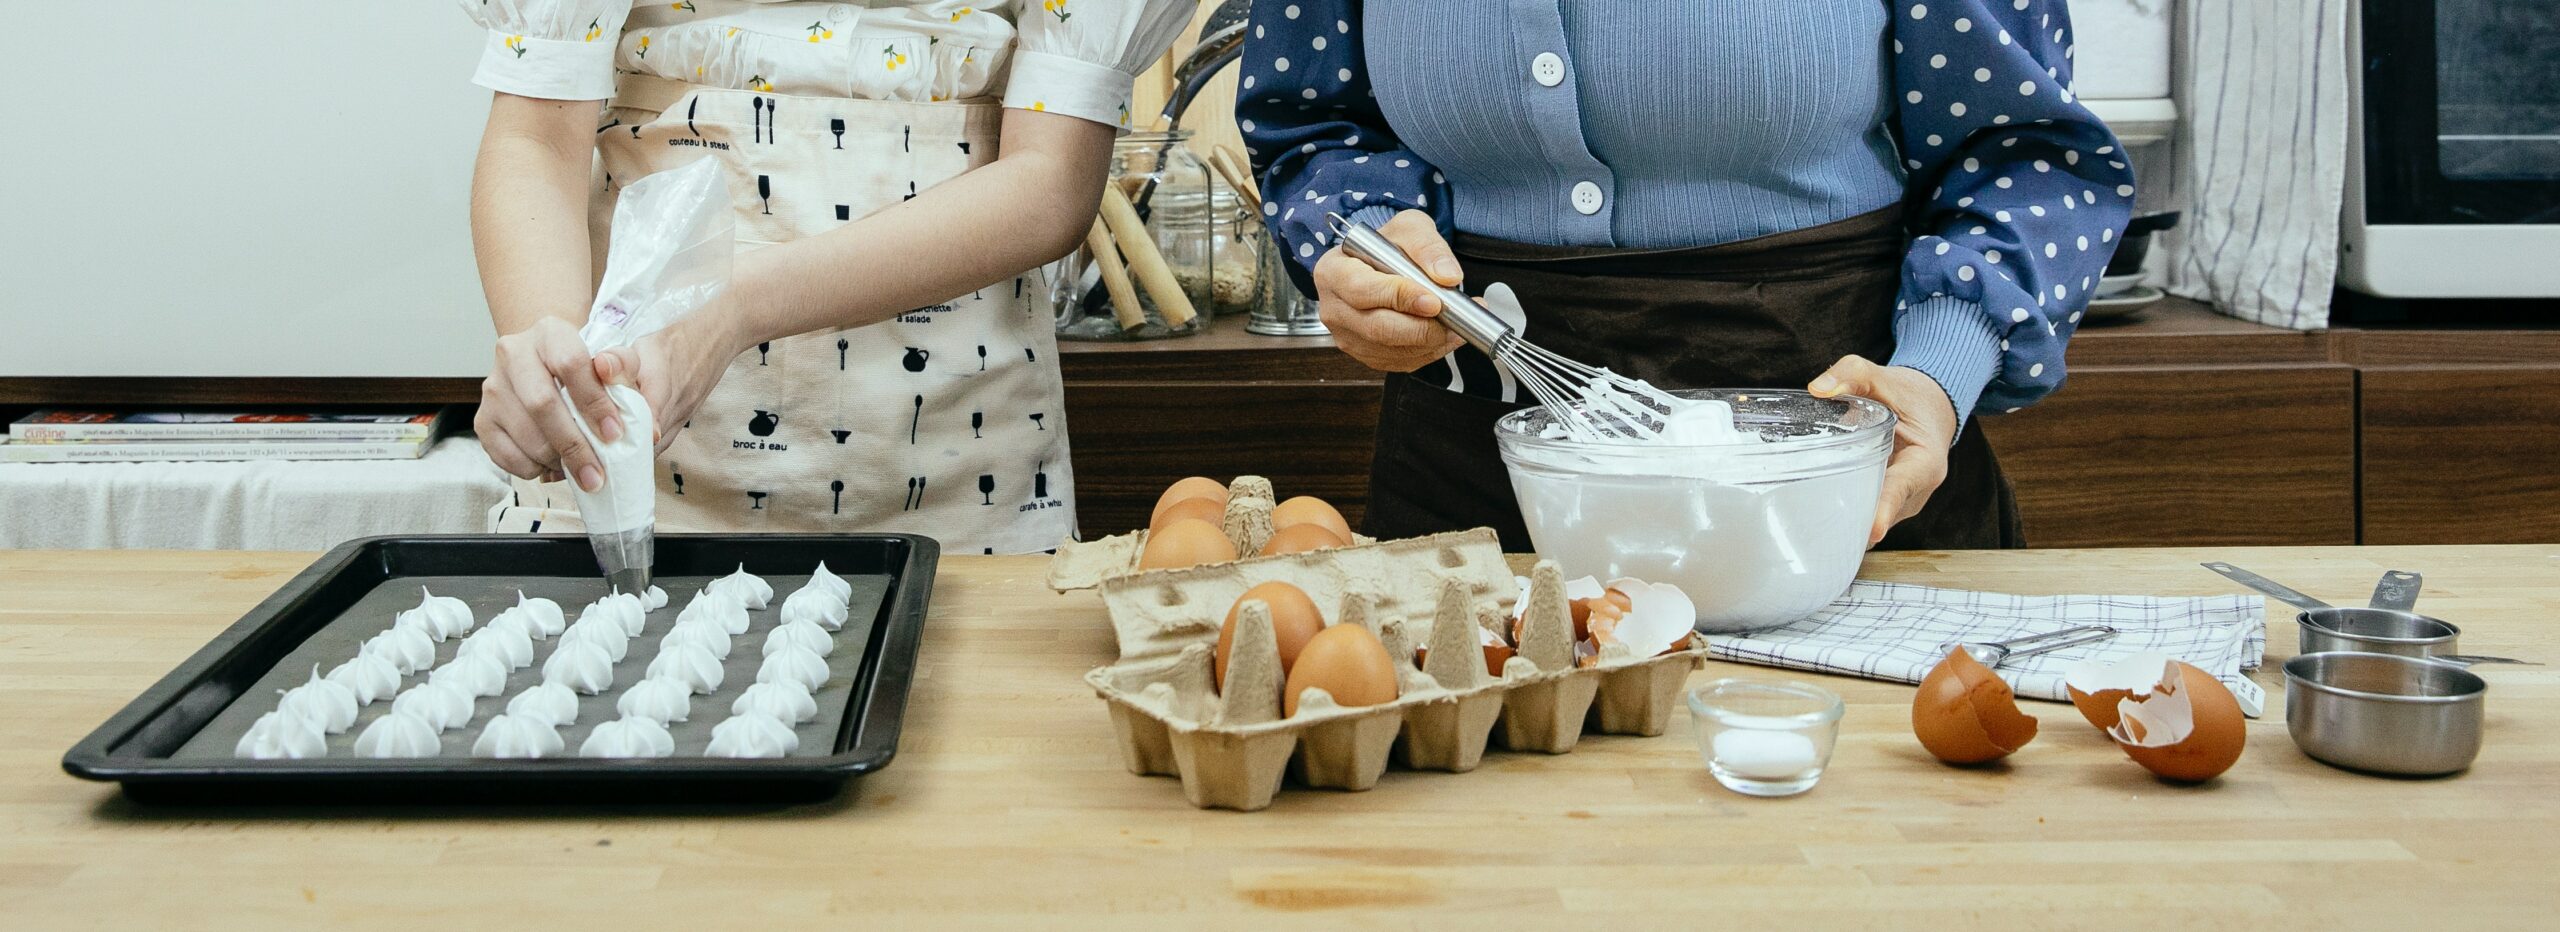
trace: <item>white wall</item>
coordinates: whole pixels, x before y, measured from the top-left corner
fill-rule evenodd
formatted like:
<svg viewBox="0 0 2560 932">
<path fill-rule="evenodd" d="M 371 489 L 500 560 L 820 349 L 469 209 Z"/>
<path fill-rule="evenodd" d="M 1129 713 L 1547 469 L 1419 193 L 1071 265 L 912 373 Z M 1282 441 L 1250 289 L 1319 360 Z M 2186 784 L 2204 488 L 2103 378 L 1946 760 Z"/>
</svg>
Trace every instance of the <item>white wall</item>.
<svg viewBox="0 0 2560 932">
<path fill-rule="evenodd" d="M 267 0 L 257 3 L 0 0 L 8 27 L 9 101 L 0 108 L 0 375 L 463 376 L 485 374 L 492 334 L 471 261 L 466 188 L 489 93 L 470 84 L 480 34 L 451 0 Z"/>
</svg>

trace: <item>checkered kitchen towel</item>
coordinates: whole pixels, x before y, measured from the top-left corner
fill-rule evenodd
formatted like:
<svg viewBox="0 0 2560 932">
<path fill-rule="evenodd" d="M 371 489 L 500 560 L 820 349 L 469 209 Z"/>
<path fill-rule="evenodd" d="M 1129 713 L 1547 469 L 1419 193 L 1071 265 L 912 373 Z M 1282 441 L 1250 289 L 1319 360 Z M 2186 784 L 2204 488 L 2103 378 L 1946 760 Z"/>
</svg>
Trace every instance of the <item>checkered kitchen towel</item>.
<svg viewBox="0 0 2560 932">
<path fill-rule="evenodd" d="M 1939 645 L 1955 641 L 1997 641 L 2088 624 L 2105 624 L 2119 631 L 2112 639 L 2004 662 L 1997 670 L 2018 695 L 2049 700 L 2066 700 L 2061 672 L 2074 661 L 2156 651 L 2174 656 L 2217 676 L 2236 690 L 2246 689 L 2244 671 L 2259 667 L 2265 647 L 2265 602 L 2257 596 L 2165 597 L 2091 595 L 2019 596 L 1860 580 L 1824 610 L 1783 627 L 1744 634 L 1709 636 L 1711 653 L 1726 660 L 1916 684 L 1945 656 Z"/>
</svg>

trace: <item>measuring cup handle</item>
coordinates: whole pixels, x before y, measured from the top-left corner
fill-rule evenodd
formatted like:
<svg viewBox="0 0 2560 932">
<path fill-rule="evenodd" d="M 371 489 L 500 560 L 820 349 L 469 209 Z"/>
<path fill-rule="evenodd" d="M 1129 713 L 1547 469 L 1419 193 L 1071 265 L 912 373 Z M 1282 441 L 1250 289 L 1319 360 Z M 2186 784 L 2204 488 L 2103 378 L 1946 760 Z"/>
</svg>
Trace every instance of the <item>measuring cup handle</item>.
<svg viewBox="0 0 2560 932">
<path fill-rule="evenodd" d="M 2372 608 L 2412 612 L 2419 597 L 2423 579 L 2419 573 L 2396 570 L 2390 570 L 2385 572 L 2377 583 L 2369 603 Z"/>
<path fill-rule="evenodd" d="M 2200 565 L 2225 577 L 2264 594 L 2306 611 L 2329 608 L 2328 604 L 2297 591 L 2227 563 L 2209 562 Z"/>
</svg>

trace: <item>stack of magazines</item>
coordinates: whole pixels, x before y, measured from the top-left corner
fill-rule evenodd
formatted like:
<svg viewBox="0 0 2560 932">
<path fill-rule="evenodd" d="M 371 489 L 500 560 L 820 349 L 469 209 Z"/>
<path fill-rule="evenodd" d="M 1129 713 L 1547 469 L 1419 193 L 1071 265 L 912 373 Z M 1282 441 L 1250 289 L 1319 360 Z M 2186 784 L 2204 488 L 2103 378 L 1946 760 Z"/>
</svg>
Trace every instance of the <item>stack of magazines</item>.
<svg viewBox="0 0 2560 932">
<path fill-rule="evenodd" d="M 373 460 L 418 458 L 433 443 L 445 413 L 440 409 L 342 411 L 165 412 L 48 409 L 35 411 L 12 423 L 5 443 L 0 443 L 0 462 L 28 463 L 283 460 Z"/>
</svg>

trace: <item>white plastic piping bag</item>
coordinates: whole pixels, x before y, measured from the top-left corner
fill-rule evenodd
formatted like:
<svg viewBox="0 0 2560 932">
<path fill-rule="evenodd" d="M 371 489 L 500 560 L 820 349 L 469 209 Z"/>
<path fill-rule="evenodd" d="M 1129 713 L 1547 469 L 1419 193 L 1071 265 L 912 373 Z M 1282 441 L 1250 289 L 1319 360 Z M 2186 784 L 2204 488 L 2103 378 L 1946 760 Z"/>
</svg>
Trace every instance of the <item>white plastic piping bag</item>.
<svg viewBox="0 0 2560 932">
<path fill-rule="evenodd" d="M 634 343 L 709 302 L 728 281 L 735 244 L 732 201 L 722 166 L 706 157 L 685 166 L 640 178 L 622 187 L 614 214 L 606 265 L 595 302 L 579 335 L 591 355 Z M 635 387 L 616 384 L 605 388 L 626 427 L 618 442 L 604 443 L 583 416 L 576 417 L 581 431 L 600 458 L 605 478 L 596 492 L 576 490 L 576 500 L 601 570 L 618 591 L 637 594 L 646 590 L 654 560 L 655 424 L 650 405 Z"/>
</svg>

